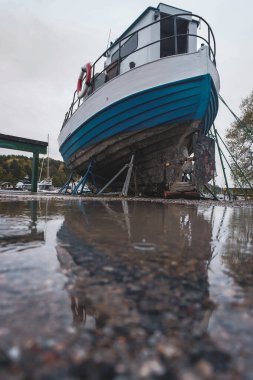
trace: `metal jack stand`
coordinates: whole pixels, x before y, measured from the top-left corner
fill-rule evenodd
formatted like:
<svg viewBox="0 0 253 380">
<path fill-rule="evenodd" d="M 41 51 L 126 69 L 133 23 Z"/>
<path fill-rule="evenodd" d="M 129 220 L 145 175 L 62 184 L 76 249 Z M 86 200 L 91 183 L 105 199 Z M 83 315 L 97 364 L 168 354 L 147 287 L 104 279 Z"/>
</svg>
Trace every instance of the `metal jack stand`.
<svg viewBox="0 0 253 380">
<path fill-rule="evenodd" d="M 117 172 L 115 176 L 97 193 L 98 195 L 102 194 L 107 187 L 126 169 L 128 169 L 125 181 L 121 192 L 120 195 L 125 196 L 127 196 L 132 173 L 133 168 L 134 154 L 132 154 L 131 159 L 129 163 L 124 165 L 125 166 L 121 168 L 119 172 Z"/>
<path fill-rule="evenodd" d="M 84 176 L 82 177 L 74 188 L 71 194 L 73 195 L 82 194 L 87 181 L 88 177 L 91 176 L 93 181 L 94 186 L 96 187 L 95 184 L 95 179 L 92 172 L 92 162 L 90 162 L 87 170 Z"/>
<path fill-rule="evenodd" d="M 84 188 L 86 184 L 88 177 L 91 176 L 93 181 L 94 187 L 95 185 L 95 179 L 92 172 L 92 162 L 90 162 L 87 170 L 83 177 L 81 177 L 81 178 L 77 184 L 76 185 L 73 177 L 74 175 L 74 171 L 73 173 L 72 171 L 68 179 L 64 185 L 59 191 L 59 193 L 65 193 L 65 195 L 70 189 L 69 193 L 69 194 L 73 195 L 82 194 Z M 71 189 L 68 188 L 71 182 Z"/>
<path fill-rule="evenodd" d="M 72 171 L 68 179 L 61 189 L 60 189 L 58 193 L 64 194 L 62 193 L 66 194 L 69 188 L 70 183 L 72 183 L 71 190 L 72 188 L 73 190 L 74 177 L 73 179 L 74 172 Z M 71 191 L 72 194 L 72 190 Z"/>
</svg>

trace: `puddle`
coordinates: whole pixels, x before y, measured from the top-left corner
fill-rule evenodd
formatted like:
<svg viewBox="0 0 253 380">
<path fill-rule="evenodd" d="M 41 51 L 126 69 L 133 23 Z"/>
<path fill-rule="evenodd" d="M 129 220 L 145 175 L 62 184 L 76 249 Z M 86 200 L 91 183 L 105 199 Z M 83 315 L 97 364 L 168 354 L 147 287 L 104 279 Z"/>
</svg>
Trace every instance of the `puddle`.
<svg viewBox="0 0 253 380">
<path fill-rule="evenodd" d="M 0 202 L 0 284 L 1 288 L 0 309 L 0 378 L 23 379 L 114 379 L 118 380 L 135 379 L 250 379 L 253 371 L 251 360 L 253 345 L 253 286 L 253 209 L 202 205 L 184 205 L 118 201 L 111 202 L 74 200 L 48 200 Z"/>
</svg>

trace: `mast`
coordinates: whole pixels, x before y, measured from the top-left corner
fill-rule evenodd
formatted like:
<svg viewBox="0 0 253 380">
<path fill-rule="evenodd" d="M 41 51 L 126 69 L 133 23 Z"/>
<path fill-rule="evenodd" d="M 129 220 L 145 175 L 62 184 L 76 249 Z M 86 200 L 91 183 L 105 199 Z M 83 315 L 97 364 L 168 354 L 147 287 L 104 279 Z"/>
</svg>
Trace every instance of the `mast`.
<svg viewBox="0 0 253 380">
<path fill-rule="evenodd" d="M 48 140 L 47 155 L 47 178 L 49 178 L 49 133 L 48 135 Z"/>
<path fill-rule="evenodd" d="M 39 182 L 41 181 L 41 178 L 43 167 L 45 156 L 43 156 L 41 167 L 40 172 L 38 183 Z"/>
</svg>

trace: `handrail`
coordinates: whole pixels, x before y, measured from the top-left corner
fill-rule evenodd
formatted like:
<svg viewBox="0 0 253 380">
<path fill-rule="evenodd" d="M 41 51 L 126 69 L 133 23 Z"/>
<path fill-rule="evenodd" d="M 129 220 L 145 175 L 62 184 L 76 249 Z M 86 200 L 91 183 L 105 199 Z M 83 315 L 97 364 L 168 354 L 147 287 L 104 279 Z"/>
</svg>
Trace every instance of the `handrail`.
<svg viewBox="0 0 253 380">
<path fill-rule="evenodd" d="M 119 38 L 108 48 L 104 51 L 92 65 L 92 77 L 91 84 L 94 85 L 94 79 L 96 74 L 96 79 L 105 72 L 107 68 L 106 67 L 99 73 L 95 74 L 95 67 L 98 62 L 103 58 L 107 56 L 109 51 L 111 51 L 113 47 L 118 46 L 119 53 L 118 62 L 118 71 L 119 71 L 121 62 L 128 57 L 133 54 L 141 50 L 165 40 L 175 39 L 175 54 L 173 55 L 178 55 L 177 42 L 177 38 L 185 36 L 190 37 L 195 37 L 202 40 L 207 44 L 209 51 L 209 56 L 212 61 L 216 66 L 216 43 L 215 39 L 214 34 L 210 26 L 204 18 L 196 14 L 188 13 L 180 13 L 178 14 L 166 16 L 153 22 L 148 24 L 129 34 L 123 35 Z M 141 31 L 165 20 L 168 20 L 173 18 L 174 22 L 174 34 L 170 36 L 162 38 L 147 44 L 131 52 L 123 57 L 121 57 L 121 48 L 122 42 L 128 39 L 137 33 L 141 32 Z M 189 16 L 197 18 L 205 23 L 208 29 L 207 32 L 207 39 L 199 35 L 195 34 L 188 33 L 182 34 L 177 34 L 176 20 L 182 16 Z M 77 91 L 75 91 L 72 100 L 72 102 L 68 111 L 65 116 L 62 128 L 66 122 L 73 113 L 76 105 L 78 102 L 78 108 L 80 104 L 80 100 L 77 96 Z M 196 22 L 198 20 L 192 19 Z"/>
</svg>

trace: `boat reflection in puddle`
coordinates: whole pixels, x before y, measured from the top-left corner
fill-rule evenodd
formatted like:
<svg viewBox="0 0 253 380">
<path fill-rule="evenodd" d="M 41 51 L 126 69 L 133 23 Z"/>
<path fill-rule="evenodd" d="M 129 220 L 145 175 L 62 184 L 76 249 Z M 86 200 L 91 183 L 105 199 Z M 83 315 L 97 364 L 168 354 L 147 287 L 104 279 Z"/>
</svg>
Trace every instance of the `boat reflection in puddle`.
<svg viewBox="0 0 253 380">
<path fill-rule="evenodd" d="M 95 356 L 97 348 L 102 356 L 111 357 L 123 366 L 129 361 L 133 373 L 147 373 L 150 361 L 166 376 L 174 376 L 177 372 L 182 375 L 186 372 L 202 378 L 221 378 L 226 372 L 232 378 L 243 371 L 253 369 L 247 357 L 252 348 L 247 344 L 252 318 L 249 317 L 244 327 L 238 322 L 252 303 L 249 296 L 252 283 L 252 254 L 247 256 L 248 278 L 243 277 L 245 270 L 245 250 L 252 249 L 252 230 L 250 221 L 253 214 L 252 210 L 219 207 L 170 205 L 134 202 L 104 202 L 72 204 L 70 212 L 66 212 L 64 222 L 58 233 L 57 253 L 62 268 L 68 279 L 67 290 L 69 294 L 74 324 L 94 332 L 96 337 L 90 354 Z M 240 349 L 241 345 L 248 354 L 245 356 Z M 243 341 L 238 344 L 238 333 Z M 245 224 L 240 223 L 243 214 Z M 239 246 L 240 254 L 236 254 Z"/>
<path fill-rule="evenodd" d="M 166 207 L 161 204 L 150 204 L 122 201 L 124 202 L 93 202 L 74 204 L 65 214 L 65 219 L 58 233 L 57 253 L 61 267 L 68 279 L 67 289 L 69 294 L 74 324 L 83 324 L 89 329 L 96 329 L 96 334 L 103 335 L 111 351 L 118 340 L 122 339 L 129 350 L 128 354 L 140 355 L 141 350 L 151 350 L 148 355 L 153 355 L 151 351 L 158 349 L 163 353 L 169 341 L 175 355 L 194 349 L 199 355 L 204 343 L 208 345 L 208 350 L 216 350 L 215 345 L 205 336 L 209 319 L 214 307 L 209 295 L 208 268 L 212 255 L 211 245 L 212 225 L 195 207 L 183 207 L 176 205 Z"/>
</svg>

